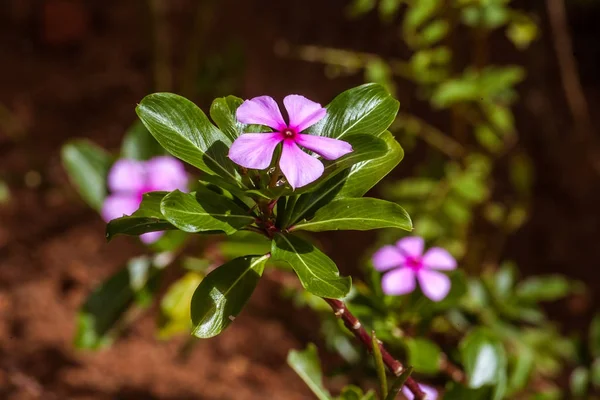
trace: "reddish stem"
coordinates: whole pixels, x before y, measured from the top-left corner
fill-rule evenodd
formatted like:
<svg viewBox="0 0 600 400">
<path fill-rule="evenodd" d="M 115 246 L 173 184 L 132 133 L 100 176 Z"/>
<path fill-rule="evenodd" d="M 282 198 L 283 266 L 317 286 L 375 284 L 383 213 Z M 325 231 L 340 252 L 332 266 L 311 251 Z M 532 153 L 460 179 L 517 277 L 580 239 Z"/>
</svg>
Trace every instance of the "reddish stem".
<svg viewBox="0 0 600 400">
<path fill-rule="evenodd" d="M 371 337 L 364 328 L 359 320 L 353 315 L 342 301 L 333 299 L 323 298 L 333 310 L 335 315 L 339 318 L 341 318 L 348 330 L 372 353 L 372 342 Z M 380 349 L 383 361 L 386 366 L 394 375 L 398 376 L 402 374 L 405 370 L 404 366 L 389 353 L 380 341 Z M 406 381 L 405 385 L 413 394 L 415 400 L 425 400 L 426 396 L 417 383 L 411 376 Z"/>
</svg>

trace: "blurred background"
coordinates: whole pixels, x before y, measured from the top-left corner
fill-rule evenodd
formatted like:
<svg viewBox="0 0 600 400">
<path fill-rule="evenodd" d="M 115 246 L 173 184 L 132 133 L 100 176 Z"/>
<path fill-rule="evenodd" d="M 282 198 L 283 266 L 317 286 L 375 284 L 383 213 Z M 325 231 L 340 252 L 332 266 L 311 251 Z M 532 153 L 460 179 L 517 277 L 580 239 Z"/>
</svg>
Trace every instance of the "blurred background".
<svg viewBox="0 0 600 400">
<path fill-rule="evenodd" d="M 285 362 L 287 351 L 319 339 L 319 322 L 310 310 L 296 309 L 290 300 L 281 300 L 278 276 L 263 279 L 246 310 L 228 331 L 216 338 L 198 343 L 183 357 L 180 350 L 186 336 L 162 342 L 155 337 L 155 314 L 145 312 L 110 348 L 94 353 L 74 349 L 77 312 L 93 288 L 146 248 L 131 238 L 105 243 L 103 220 L 83 203 L 71 184 L 61 162 L 61 145 L 75 138 L 87 138 L 109 151 L 118 149 L 126 131 L 136 121 L 135 106 L 147 93 L 170 90 L 188 97 L 206 111 L 214 97 L 232 94 L 244 98 L 267 94 L 279 99 L 296 92 L 325 105 L 342 91 L 365 82 L 381 82 L 401 101 L 400 116 L 391 129 L 406 151 L 404 161 L 372 193 L 404 204 L 415 221 L 417 233 L 450 249 L 473 275 L 511 259 L 523 276 L 556 273 L 588 284 L 588 290 L 544 306 L 550 316 L 569 332 L 585 331 L 599 303 L 600 272 L 600 137 L 598 128 L 600 97 L 600 2 L 593 0 L 486 1 L 414 2 L 387 0 L 244 0 L 146 0 L 116 1 L 72 0 L 3 0 L 0 11 L 0 399 L 305 399 L 312 395 Z M 374 243 L 387 240 L 385 234 L 343 232 L 317 236 L 344 274 L 358 274 Z"/>
</svg>

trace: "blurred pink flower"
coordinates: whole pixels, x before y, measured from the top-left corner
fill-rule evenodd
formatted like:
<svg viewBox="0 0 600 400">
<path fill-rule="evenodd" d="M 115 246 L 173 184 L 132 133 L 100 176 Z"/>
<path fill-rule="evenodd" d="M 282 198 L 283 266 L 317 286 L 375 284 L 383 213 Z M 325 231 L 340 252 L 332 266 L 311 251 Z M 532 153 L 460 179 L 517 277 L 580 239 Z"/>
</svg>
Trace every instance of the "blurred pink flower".
<svg viewBox="0 0 600 400">
<path fill-rule="evenodd" d="M 266 133 L 251 133 L 243 134 L 235 140 L 230 149 L 229 156 L 234 162 L 246 168 L 255 169 L 265 169 L 270 165 L 275 149 L 279 143 L 283 142 L 279 166 L 292 188 L 302 187 L 318 179 L 324 171 L 324 166 L 318 159 L 301 150 L 299 146 L 311 150 L 326 159 L 333 160 L 351 152 L 352 148 L 350 144 L 344 141 L 321 136 L 302 134 L 300 132 L 315 124 L 325 116 L 327 111 L 319 104 L 299 95 L 288 95 L 283 102 L 289 117 L 289 123 L 285 122 L 278 106 L 274 99 L 268 96 L 262 96 L 247 100 L 237 109 L 236 118 L 244 124 L 254 124 L 270 126 L 275 132 Z"/>
<path fill-rule="evenodd" d="M 183 165 L 179 160 L 169 156 L 159 156 L 146 161 L 142 161 L 127 159 L 120 159 L 114 163 L 108 175 L 108 187 L 111 193 L 105 200 L 101 212 L 103 218 L 106 222 L 126 215 L 130 215 L 137 210 L 142 200 L 143 194 L 153 191 L 159 191 L 186 190 L 188 178 Z M 153 243 L 162 236 L 163 232 L 150 232 L 139 236 L 144 243 Z"/>
<path fill-rule="evenodd" d="M 421 384 L 419 384 L 420 389 L 426 394 L 426 400 L 437 400 L 438 396 L 438 393 L 436 389 L 427 385 Z M 404 395 L 405 396 L 407 400 L 413 400 L 414 396 L 406 386 L 405 385 L 402 389 L 403 396 Z"/>
<path fill-rule="evenodd" d="M 438 247 L 431 248 L 423 254 L 424 246 L 424 240 L 420 237 L 415 236 L 402 238 L 394 245 L 384 246 L 373 255 L 372 263 L 377 271 L 389 271 L 382 277 L 382 290 L 389 295 L 400 295 L 410 293 L 415 289 L 417 279 L 424 294 L 433 301 L 439 301 L 446 297 L 450 289 L 451 283 L 447 275 L 437 271 L 444 270 L 452 270 L 456 268 L 456 261 L 446 250 Z"/>
</svg>

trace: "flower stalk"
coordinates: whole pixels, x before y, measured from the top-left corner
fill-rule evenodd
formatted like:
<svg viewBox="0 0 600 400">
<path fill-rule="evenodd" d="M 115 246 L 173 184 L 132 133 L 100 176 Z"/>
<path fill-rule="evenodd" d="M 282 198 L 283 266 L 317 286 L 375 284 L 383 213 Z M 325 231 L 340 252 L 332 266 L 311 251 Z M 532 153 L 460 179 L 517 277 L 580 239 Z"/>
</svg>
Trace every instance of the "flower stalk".
<svg viewBox="0 0 600 400">
<path fill-rule="evenodd" d="M 337 317 L 342 319 L 345 325 L 352 334 L 371 352 L 373 351 L 373 344 L 371 336 L 365 329 L 357 318 L 352 314 L 343 301 L 332 299 L 324 298 L 334 312 Z M 386 366 L 395 376 L 399 376 L 407 369 L 387 351 L 380 341 L 379 346 L 383 361 Z M 426 400 L 426 395 L 420 388 L 418 384 L 412 377 L 408 377 L 405 384 L 408 389 L 412 392 L 415 400 Z"/>
</svg>

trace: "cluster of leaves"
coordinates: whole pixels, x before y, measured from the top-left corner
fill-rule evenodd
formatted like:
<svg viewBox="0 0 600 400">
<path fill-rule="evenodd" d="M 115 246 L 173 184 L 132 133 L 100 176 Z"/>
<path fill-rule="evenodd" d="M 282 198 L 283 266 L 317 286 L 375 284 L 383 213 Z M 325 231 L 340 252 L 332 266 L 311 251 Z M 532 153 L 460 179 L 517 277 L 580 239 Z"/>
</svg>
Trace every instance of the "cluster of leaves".
<svg viewBox="0 0 600 400">
<path fill-rule="evenodd" d="M 496 271 L 488 270 L 479 277 L 467 277 L 462 270 L 451 272 L 452 288 L 448 296 L 440 302 L 434 302 L 419 293 L 401 297 L 386 296 L 381 292 L 380 277 L 373 271 L 367 284 L 357 283 L 346 301 L 353 314 L 365 324 L 376 330 L 378 338 L 385 342 L 388 350 L 400 355 L 413 367 L 421 382 L 435 381 L 444 399 L 480 400 L 513 398 L 560 399 L 568 392 L 557 384 L 565 364 L 576 364 L 582 356 L 590 366 L 575 369 L 572 376 L 573 394 L 580 396 L 597 385 L 597 360 L 594 355 L 599 342 L 597 320 L 590 332 L 590 356 L 579 355 L 577 340 L 565 338 L 544 312 L 539 303 L 558 300 L 582 291 L 582 285 L 557 275 L 537 276 L 519 280 L 514 264 L 506 263 Z M 361 365 L 369 365 L 368 355 L 354 350 L 351 338 L 341 324 L 324 308 L 308 294 L 291 290 L 291 294 L 298 305 L 308 306 L 319 312 L 322 318 L 322 332 L 330 349 L 340 354 L 349 364 L 349 370 Z"/>
<path fill-rule="evenodd" d="M 352 143 L 353 152 L 334 161 L 325 161 L 325 173 L 316 182 L 294 191 L 276 168 L 268 168 L 266 172 L 250 171 L 237 167 L 227 156 L 231 143 L 244 132 L 265 132 L 268 128 L 260 126 L 247 126 L 236 121 L 235 114 L 242 100 L 233 96 L 216 99 L 211 106 L 210 115 L 216 127 L 195 104 L 180 96 L 168 93 L 157 93 L 143 98 L 137 109 L 139 117 L 156 142 L 170 153 L 203 172 L 192 193 L 174 192 L 154 192 L 145 194 L 138 210 L 131 215 L 113 220 L 107 226 L 108 240 L 119 234 L 136 235 L 154 231 L 178 231 L 189 233 L 239 235 L 239 231 L 247 231 L 246 235 L 262 236 L 270 245 L 270 252 L 241 254 L 204 276 L 191 299 L 191 313 L 194 335 L 201 338 L 211 337 L 221 332 L 238 314 L 252 293 L 268 261 L 292 266 L 305 289 L 318 297 L 343 298 L 351 289 L 350 277 L 340 277 L 335 263 L 312 244 L 295 233 L 302 231 L 314 232 L 343 229 L 364 230 L 382 228 L 413 229 L 407 213 L 397 204 L 362 196 L 397 165 L 403 157 L 402 149 L 387 129 L 396 116 L 399 105 L 381 85 L 368 84 L 341 93 L 327 107 L 327 116 L 309 132 L 342 140 Z M 90 144 L 75 143 L 65 147 L 64 159 L 73 179 L 90 204 L 98 208 L 106 194 L 105 179 L 110 157 L 103 155 L 95 159 L 88 154 L 84 157 L 90 168 L 98 169 L 97 179 L 91 181 L 84 162 L 77 157 L 91 148 Z M 165 307 L 189 296 L 189 290 L 201 277 L 188 275 L 176 285 L 163 303 Z M 127 284 L 126 276 L 120 280 Z"/>
</svg>

